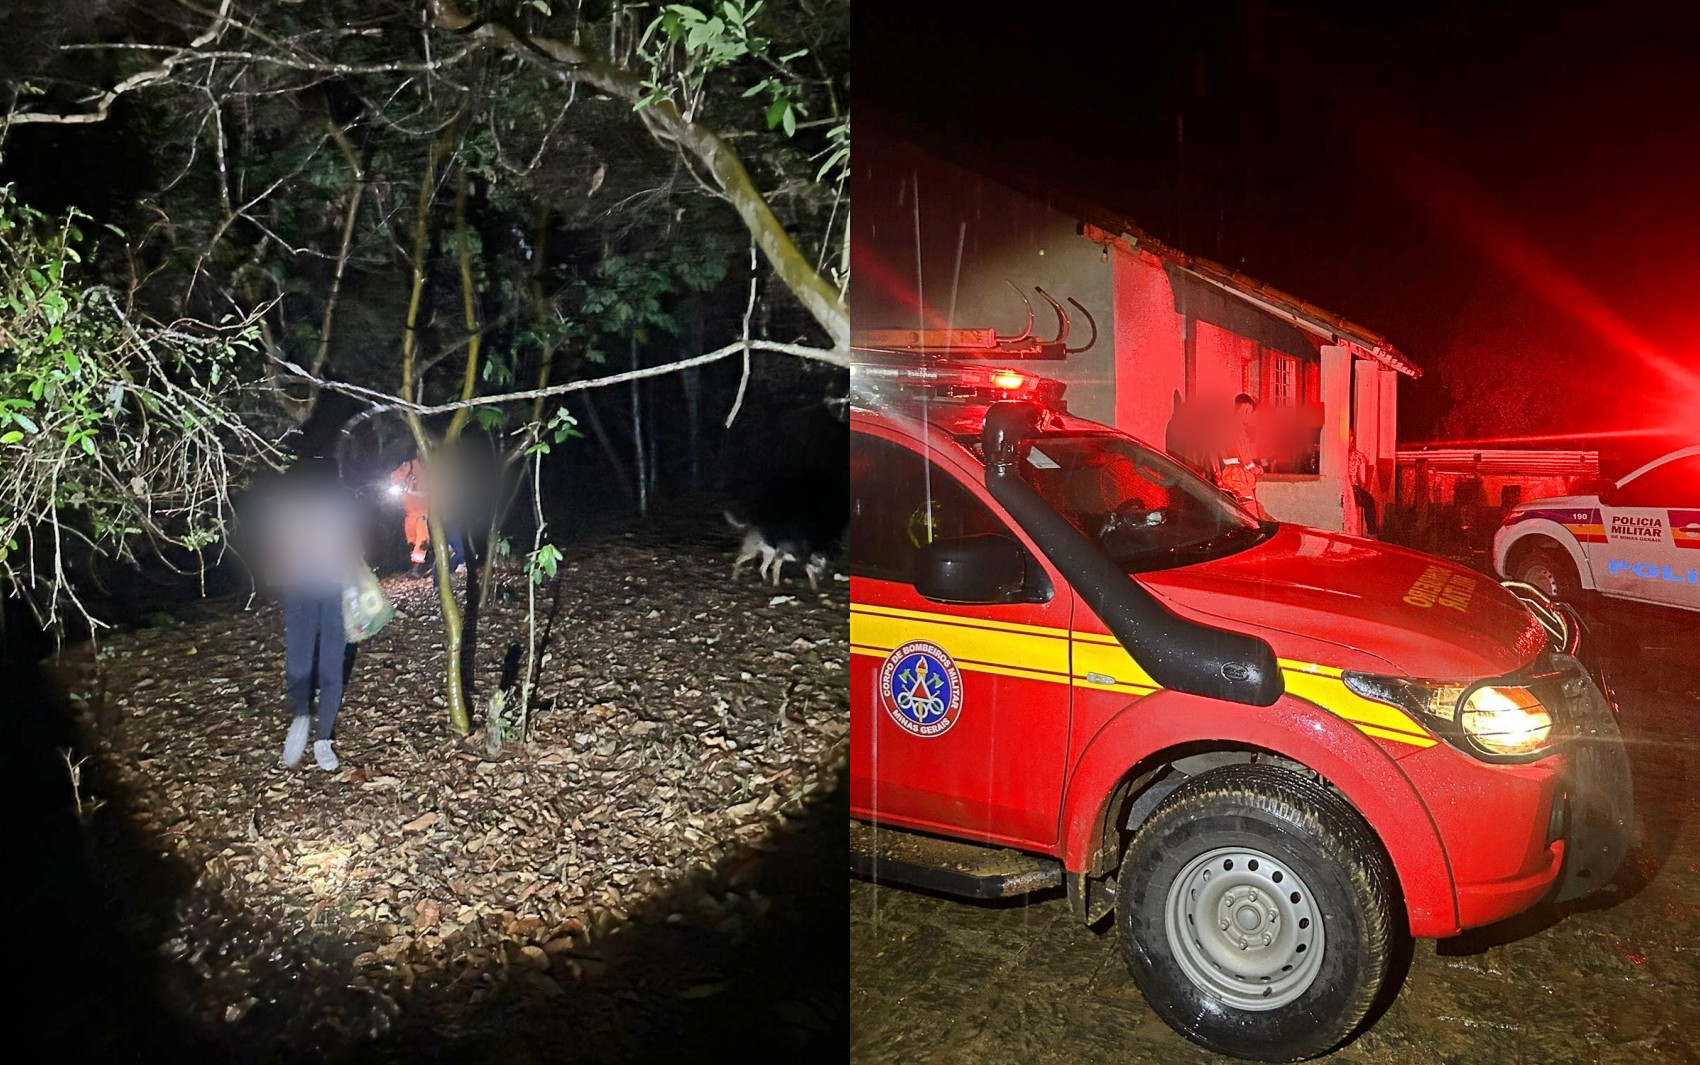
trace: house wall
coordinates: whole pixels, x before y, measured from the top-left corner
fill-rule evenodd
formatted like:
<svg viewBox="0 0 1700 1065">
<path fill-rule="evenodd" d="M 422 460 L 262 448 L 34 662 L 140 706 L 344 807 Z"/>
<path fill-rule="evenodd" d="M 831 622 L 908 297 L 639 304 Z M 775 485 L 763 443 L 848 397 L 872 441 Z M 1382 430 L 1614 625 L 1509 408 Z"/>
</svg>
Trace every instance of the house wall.
<svg viewBox="0 0 1700 1065">
<path fill-rule="evenodd" d="M 1381 403 L 1380 445 L 1378 450 L 1377 463 L 1379 478 L 1379 491 L 1378 502 L 1384 505 L 1393 499 L 1396 479 L 1397 433 L 1397 385 L 1400 375 L 1391 369 L 1383 368 L 1380 375 Z"/>
<path fill-rule="evenodd" d="M 1375 469 L 1375 478 L 1371 490 L 1379 504 L 1385 505 L 1393 496 L 1396 445 L 1397 395 L 1398 373 L 1373 360 L 1357 359 L 1354 367 L 1355 411 L 1354 438 L 1360 451 L 1369 458 Z"/>
<path fill-rule="evenodd" d="M 1352 439 L 1358 449 L 1373 463 L 1378 464 L 1381 441 L 1380 431 L 1382 391 L 1380 385 L 1380 364 L 1372 360 L 1356 359 L 1353 367 L 1354 383 L 1354 421 Z"/>
<path fill-rule="evenodd" d="M 1234 397 L 1241 392 L 1257 396 L 1259 392 L 1257 377 L 1259 345 L 1255 339 L 1240 336 L 1210 322 L 1199 320 L 1194 322 L 1194 368 L 1192 398 L 1223 410 L 1231 410 Z"/>
<path fill-rule="evenodd" d="M 1173 310 L 1173 296 L 1161 264 L 1154 256 L 1115 245 L 1111 255 L 1114 268 L 1114 350 L 1119 372 L 1115 374 L 1113 423 L 1123 431 L 1159 447 L 1163 446 L 1176 391 L 1186 394 L 1185 349 L 1185 320 Z"/>
</svg>

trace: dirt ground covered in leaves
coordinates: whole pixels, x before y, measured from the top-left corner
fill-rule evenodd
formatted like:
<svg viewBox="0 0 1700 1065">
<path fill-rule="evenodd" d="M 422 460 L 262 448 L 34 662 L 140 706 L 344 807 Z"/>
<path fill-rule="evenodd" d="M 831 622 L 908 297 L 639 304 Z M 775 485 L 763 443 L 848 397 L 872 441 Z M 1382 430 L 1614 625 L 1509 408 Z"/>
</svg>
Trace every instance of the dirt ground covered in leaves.
<svg viewBox="0 0 1700 1065">
<path fill-rule="evenodd" d="M 1700 775 L 1694 768 L 1700 753 L 1700 675 L 1691 623 L 1679 617 L 1633 611 L 1606 620 L 1595 634 L 1614 641 L 1606 666 L 1616 691 L 1634 775 L 1637 829 L 1623 871 L 1597 895 L 1556 906 L 1545 904 L 1508 921 L 1445 941 L 1418 941 L 1402 991 L 1368 1032 L 1322 1060 L 1361 1065 L 1700 1065 Z M 1082 926 L 1059 895 L 1001 904 L 975 904 L 859 881 L 851 891 L 851 1058 L 856 1062 L 914 1065 L 963 1062 L 1022 1063 L 1160 1062 L 1169 1065 L 1225 1065 L 1233 1061 L 1190 1044 L 1167 1027 L 1146 1004 L 1122 960 L 1113 928 Z"/>
<path fill-rule="evenodd" d="M 677 529 L 569 547 L 557 581 L 538 598 L 546 645 L 530 742 L 489 753 L 481 720 L 487 694 L 511 678 L 525 640 L 524 579 L 510 574 L 477 626 L 477 702 L 472 736 L 456 739 L 446 727 L 439 610 L 429 579 L 386 579 L 398 615 L 386 630 L 356 650 L 336 735 L 339 771 L 277 766 L 287 720 L 280 607 L 264 601 L 199 603 L 190 620 L 110 636 L 61 667 L 114 818 L 195 877 L 151 930 L 171 976 L 172 1006 L 194 1016 L 208 1048 L 237 1060 L 648 1060 L 656 1047 L 712 1056 L 718 1031 L 775 1054 L 844 1046 L 842 787 L 846 746 L 847 584 L 829 578 L 817 594 L 798 576 L 777 590 L 727 579 L 731 552 L 724 535 L 681 536 Z M 817 972 L 814 942 L 834 932 Z"/>
</svg>

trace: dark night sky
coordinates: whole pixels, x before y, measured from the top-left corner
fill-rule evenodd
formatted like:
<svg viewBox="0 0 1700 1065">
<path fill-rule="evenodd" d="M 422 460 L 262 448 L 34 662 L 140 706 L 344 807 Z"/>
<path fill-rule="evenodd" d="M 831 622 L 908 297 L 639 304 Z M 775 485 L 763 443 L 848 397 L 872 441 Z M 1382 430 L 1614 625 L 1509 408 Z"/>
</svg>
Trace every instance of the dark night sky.
<svg viewBox="0 0 1700 1065">
<path fill-rule="evenodd" d="M 1001 22 L 954 3 L 863 3 L 857 16 L 854 82 L 859 125 L 877 125 L 992 175 L 1009 174 L 1099 203 L 1190 252 L 1216 259 L 1383 332 L 1428 371 L 1423 381 L 1405 387 L 1401 439 L 1673 427 L 1700 437 L 1700 430 L 1700 21 L 1626 4 L 1284 5 L 1265 1 L 1119 6 L 1108 16 L 1096 5 L 1033 5 Z"/>
</svg>

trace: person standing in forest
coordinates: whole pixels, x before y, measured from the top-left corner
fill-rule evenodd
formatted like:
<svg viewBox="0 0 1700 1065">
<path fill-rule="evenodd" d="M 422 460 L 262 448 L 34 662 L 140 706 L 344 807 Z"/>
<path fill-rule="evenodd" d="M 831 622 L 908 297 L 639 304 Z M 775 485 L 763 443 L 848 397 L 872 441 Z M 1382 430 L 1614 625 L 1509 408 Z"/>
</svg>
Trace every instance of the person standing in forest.
<svg viewBox="0 0 1700 1065">
<path fill-rule="evenodd" d="M 281 595 L 284 607 L 286 688 L 293 712 L 280 764 L 291 769 L 301 761 L 311 729 L 311 712 L 315 691 L 319 700 L 313 757 L 320 768 L 329 771 L 339 767 L 331 742 L 342 700 L 347 642 L 342 619 L 343 591 L 363 562 L 361 521 L 354 498 L 341 482 L 335 459 L 314 456 L 287 473 L 262 514 L 266 571 L 269 585 Z"/>
<path fill-rule="evenodd" d="M 449 570 L 451 574 L 470 560 L 464 523 L 456 508 L 446 506 L 447 500 L 435 498 L 445 494 L 427 488 L 425 474 L 418 457 L 414 455 L 390 473 L 391 494 L 401 498 L 405 511 L 404 530 L 411 550 L 410 557 L 414 576 L 420 576 L 429 559 L 430 542 L 429 513 L 434 506 L 444 523 L 446 542 L 450 552 Z M 431 572 L 433 583 L 438 579 L 433 565 Z"/>
<path fill-rule="evenodd" d="M 414 575 L 418 576 L 426 561 L 430 538 L 427 513 L 427 498 L 420 462 L 416 456 L 410 457 L 390 474 L 391 495 L 400 499 L 404 509 L 404 533 L 410 547 L 410 561 L 414 568 Z"/>
</svg>

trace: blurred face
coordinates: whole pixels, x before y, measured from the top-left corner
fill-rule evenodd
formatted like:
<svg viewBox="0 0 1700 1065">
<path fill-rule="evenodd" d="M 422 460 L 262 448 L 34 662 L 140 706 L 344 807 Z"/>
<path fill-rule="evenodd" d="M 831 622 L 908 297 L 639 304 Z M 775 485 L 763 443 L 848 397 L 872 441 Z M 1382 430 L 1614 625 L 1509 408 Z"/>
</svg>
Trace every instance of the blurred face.
<svg viewBox="0 0 1700 1065">
<path fill-rule="evenodd" d="M 1243 426 L 1250 427 L 1254 421 L 1255 411 L 1255 406 L 1251 404 L 1242 403 L 1236 405 L 1235 411 L 1237 419 Z"/>
</svg>

